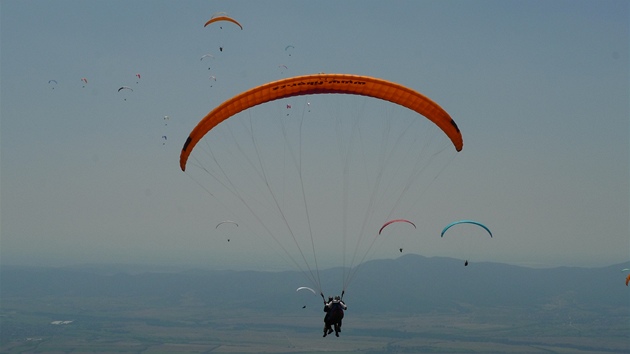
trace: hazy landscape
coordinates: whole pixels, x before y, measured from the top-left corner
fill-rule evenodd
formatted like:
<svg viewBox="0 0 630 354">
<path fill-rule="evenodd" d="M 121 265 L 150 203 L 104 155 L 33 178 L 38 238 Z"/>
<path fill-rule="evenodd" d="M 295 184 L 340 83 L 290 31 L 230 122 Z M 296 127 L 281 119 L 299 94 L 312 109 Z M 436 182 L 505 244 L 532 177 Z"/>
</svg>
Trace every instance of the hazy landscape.
<svg viewBox="0 0 630 354">
<path fill-rule="evenodd" d="M 341 337 L 322 338 L 321 298 L 309 292 L 295 292 L 296 287 L 307 285 L 301 272 L 214 271 L 199 269 L 170 269 L 142 266 L 84 266 L 49 268 L 3 266 L 1 270 L 1 352 L 6 353 L 44 352 L 49 353 L 121 352 L 138 353 L 254 353 L 258 352 L 299 353 L 467 352 L 526 353 L 626 353 L 630 351 L 630 297 L 620 269 L 628 267 L 627 263 L 598 268 L 563 267 L 547 269 L 535 269 L 495 263 L 472 263 L 466 268 L 459 259 L 407 255 L 394 260 L 378 260 L 365 263 L 343 298 L 349 305 Z M 323 278 L 337 279 L 340 269 L 322 271 Z"/>
<path fill-rule="evenodd" d="M 630 265 L 630 55 L 630 0 L 331 1 L 165 0 L 0 0 L 0 353 L 630 353 L 630 288 L 624 284 Z M 322 296 L 342 295 L 348 306 L 341 336 L 323 337 Z"/>
</svg>

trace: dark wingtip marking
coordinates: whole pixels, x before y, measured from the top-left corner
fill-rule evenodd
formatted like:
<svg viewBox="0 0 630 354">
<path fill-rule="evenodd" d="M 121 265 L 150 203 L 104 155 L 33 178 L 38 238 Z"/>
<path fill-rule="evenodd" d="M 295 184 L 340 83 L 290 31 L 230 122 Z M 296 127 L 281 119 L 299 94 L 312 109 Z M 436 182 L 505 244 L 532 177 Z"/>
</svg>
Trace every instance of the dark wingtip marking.
<svg viewBox="0 0 630 354">
<path fill-rule="evenodd" d="M 189 135 L 182 149 L 182 154 L 186 151 L 192 139 Z M 185 162 L 182 162 L 180 158 L 180 166 L 183 172 L 184 170 L 185 172 Z"/>
<path fill-rule="evenodd" d="M 457 125 L 454 120 L 451 119 L 450 121 L 451 125 L 455 128 L 457 132 L 461 134 L 461 133 Z M 462 150 L 462 146 L 458 146 L 460 147 L 456 147 L 456 149 L 458 152 Z"/>
<path fill-rule="evenodd" d="M 457 132 L 461 132 L 460 131 L 457 125 L 454 120 L 451 119 L 450 122 L 457 131 Z"/>
<path fill-rule="evenodd" d="M 182 151 L 186 151 L 188 146 L 190 143 L 192 139 L 190 136 L 189 136 L 186 141 L 182 149 Z"/>
</svg>

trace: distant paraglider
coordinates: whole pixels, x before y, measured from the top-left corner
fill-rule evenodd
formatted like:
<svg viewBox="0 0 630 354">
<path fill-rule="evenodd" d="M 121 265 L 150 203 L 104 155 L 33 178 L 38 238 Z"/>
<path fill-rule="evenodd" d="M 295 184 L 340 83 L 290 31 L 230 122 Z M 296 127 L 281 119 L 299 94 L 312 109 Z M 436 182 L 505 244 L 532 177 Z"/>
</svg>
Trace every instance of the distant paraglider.
<svg viewBox="0 0 630 354">
<path fill-rule="evenodd" d="M 626 286 L 628 286 L 630 281 L 630 274 L 628 274 L 625 281 Z"/>
<path fill-rule="evenodd" d="M 311 289 L 313 288 L 307 287 L 300 287 L 296 289 L 296 292 L 302 290 L 308 290 L 312 292 L 313 294 L 317 295 L 315 291 L 316 290 Z"/>
<path fill-rule="evenodd" d="M 305 286 L 301 287 L 300 287 L 296 289 L 296 292 L 298 292 L 302 290 L 307 290 L 311 292 L 315 295 L 317 295 L 317 294 L 314 289 L 313 289 L 309 287 L 303 287 Z M 301 307 L 304 308 L 302 309 L 306 308 L 306 305 L 305 305 Z"/>
<path fill-rule="evenodd" d="M 221 222 L 216 225 L 215 229 L 218 229 L 219 226 L 223 224 L 233 224 L 238 227 L 238 225 L 235 221 L 227 220 L 226 220 Z"/>
<path fill-rule="evenodd" d="M 54 80 L 50 80 L 49 79 L 48 84 L 52 86 L 50 87 L 53 89 L 55 89 L 55 87 L 58 83 L 57 81 L 53 79 Z"/>
<path fill-rule="evenodd" d="M 292 50 L 295 48 L 293 45 L 287 45 L 285 48 L 285 52 L 287 52 L 290 57 L 291 55 Z"/>
<path fill-rule="evenodd" d="M 206 27 L 213 23 L 225 21 L 230 22 L 236 25 L 242 30 L 243 30 L 243 26 L 237 21 L 234 19 L 230 17 L 224 12 L 217 12 L 212 15 L 211 19 L 207 21 L 204 25 L 204 27 Z M 219 48 L 219 51 L 222 52 L 223 48 L 222 44 Z M 223 27 L 219 25 L 219 29 L 223 30 Z"/>
<path fill-rule="evenodd" d="M 460 221 L 456 221 L 449 224 L 443 229 L 441 233 L 441 237 L 443 237 L 446 232 L 452 227 L 459 224 L 471 224 L 476 225 L 484 229 L 490 236 L 492 239 L 492 233 L 488 227 L 481 223 L 473 220 L 458 220 Z M 469 262 L 468 260 L 465 260 L 464 266 L 468 266 Z"/>
<path fill-rule="evenodd" d="M 168 139 L 167 134 L 168 134 L 167 131 L 168 128 L 166 128 L 170 119 L 171 118 L 167 115 L 164 115 L 163 118 L 163 123 L 164 125 L 162 138 L 161 138 L 163 147 L 165 145 L 166 145 Z"/>
<path fill-rule="evenodd" d="M 401 222 L 405 222 L 411 224 L 415 229 L 416 227 L 416 225 L 412 222 L 408 220 L 404 219 L 395 219 L 387 222 L 381 227 L 378 233 L 380 235 L 383 230 L 386 227 L 393 223 Z"/>
<path fill-rule="evenodd" d="M 413 222 L 405 219 L 395 219 L 387 222 L 381 227 L 378 233 L 380 236 L 383 229 L 384 229 L 388 226 L 394 223 L 402 222 L 407 223 L 413 226 L 415 230 L 416 226 Z M 400 253 L 404 252 L 403 251 L 403 247 L 400 247 L 399 250 Z"/>
<path fill-rule="evenodd" d="M 481 227 L 486 230 L 488 234 L 492 237 L 492 233 L 488 227 L 487 227 L 483 224 L 479 222 L 471 220 L 458 220 L 460 221 L 456 221 L 449 224 L 443 229 L 441 233 L 441 237 L 443 237 L 447 230 L 456 225 L 461 224 L 473 224 Z"/>
<path fill-rule="evenodd" d="M 213 17 L 203 25 L 206 27 L 211 24 L 220 21 L 227 21 L 235 24 L 240 27 L 241 31 L 243 29 L 242 25 L 239 22 L 232 18 L 225 15 L 221 15 L 219 16 Z"/>
<path fill-rule="evenodd" d="M 225 224 L 232 224 L 238 227 L 238 224 L 234 221 L 228 220 L 226 220 L 221 222 L 216 225 L 215 229 L 216 229 L 220 228 L 218 227 Z M 230 238 L 227 238 L 227 242 L 230 242 Z"/>
<path fill-rule="evenodd" d="M 85 78 L 81 78 L 82 83 L 83 81 L 83 86 L 81 87 L 85 88 L 85 86 L 88 82 L 89 81 Z"/>
<path fill-rule="evenodd" d="M 208 53 L 209 54 L 204 54 L 200 59 L 200 61 L 204 61 L 204 59 L 214 59 L 214 56 L 213 55 Z M 212 68 L 208 67 L 208 71 L 209 70 Z"/>
<path fill-rule="evenodd" d="M 128 91 L 133 92 L 133 89 L 127 86 L 124 86 L 120 87 L 117 91 L 119 92 L 124 91 L 122 92 L 126 92 L 126 90 L 130 90 Z M 124 99 L 126 102 L 126 97 Z"/>
</svg>

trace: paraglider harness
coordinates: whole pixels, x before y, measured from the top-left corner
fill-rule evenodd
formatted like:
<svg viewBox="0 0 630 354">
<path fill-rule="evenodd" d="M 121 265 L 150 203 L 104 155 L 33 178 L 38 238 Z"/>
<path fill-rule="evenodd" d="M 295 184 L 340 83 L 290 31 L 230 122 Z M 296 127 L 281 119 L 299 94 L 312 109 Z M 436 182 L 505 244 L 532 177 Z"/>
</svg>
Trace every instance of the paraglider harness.
<svg viewBox="0 0 630 354">
<path fill-rule="evenodd" d="M 327 303 L 325 298 L 323 294 L 320 294 L 324 302 L 324 310 L 326 313 L 324 320 L 326 326 L 325 327 L 332 330 L 333 325 L 337 336 L 339 336 L 340 329 L 342 320 L 344 316 L 344 312 L 342 304 L 344 292 L 343 290 L 340 299 L 334 300 L 331 304 Z"/>
<path fill-rule="evenodd" d="M 341 318 L 342 320 L 344 316 L 344 311 L 342 307 L 341 302 L 337 302 L 333 301 L 328 311 L 328 315 L 333 322 L 340 322 Z"/>
</svg>

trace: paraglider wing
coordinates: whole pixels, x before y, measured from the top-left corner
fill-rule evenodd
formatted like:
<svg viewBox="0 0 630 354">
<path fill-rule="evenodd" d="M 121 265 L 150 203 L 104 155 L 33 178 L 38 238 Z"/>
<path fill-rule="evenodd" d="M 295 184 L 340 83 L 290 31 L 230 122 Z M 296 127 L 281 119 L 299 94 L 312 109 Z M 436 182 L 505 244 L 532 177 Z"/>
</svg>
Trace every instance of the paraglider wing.
<svg viewBox="0 0 630 354">
<path fill-rule="evenodd" d="M 216 12 L 211 15 L 211 18 L 214 18 L 220 16 L 227 16 L 227 12 L 219 11 L 221 12 Z"/>
<path fill-rule="evenodd" d="M 241 29 L 242 30 L 243 28 L 241 24 L 239 22 L 232 18 L 227 16 L 218 16 L 212 18 L 204 24 L 204 28 L 205 27 L 215 22 L 222 21 L 228 21 L 233 23 L 239 26 Z"/>
<path fill-rule="evenodd" d="M 405 222 L 411 224 L 415 229 L 416 227 L 416 225 L 412 222 L 408 220 L 404 219 L 395 219 L 387 222 L 381 227 L 378 233 L 380 235 L 384 228 L 393 223 L 400 222 Z M 402 250 L 401 251 L 402 253 Z"/>
<path fill-rule="evenodd" d="M 226 220 L 221 222 L 216 225 L 215 229 L 219 227 L 221 225 L 227 223 L 233 224 L 237 226 L 238 228 L 238 224 L 235 222 L 230 220 Z"/>
<path fill-rule="evenodd" d="M 314 294 L 317 295 L 315 291 L 311 288 L 307 287 L 300 287 L 296 289 L 296 291 L 305 290 L 305 289 L 310 291 Z"/>
<path fill-rule="evenodd" d="M 128 90 L 133 91 L 133 89 L 127 86 L 123 86 L 119 88 L 118 91 L 119 92 L 124 89 Z"/>
<path fill-rule="evenodd" d="M 202 137 L 221 122 L 242 111 L 260 104 L 279 99 L 296 96 L 314 94 L 346 94 L 367 96 L 384 100 L 406 107 L 426 117 L 439 127 L 451 140 L 456 150 L 460 151 L 463 146 L 463 139 L 458 127 L 446 111 L 430 99 L 416 91 L 396 83 L 372 77 L 346 74 L 329 74 L 321 73 L 283 79 L 252 88 L 224 102 L 205 116 L 191 132 L 183 147 L 180 157 L 180 168 L 185 171 L 188 158 L 191 152 Z"/>
<path fill-rule="evenodd" d="M 467 224 L 473 224 L 481 227 L 487 231 L 491 238 L 493 236 L 491 231 L 490 231 L 488 227 L 487 227 L 481 223 L 473 220 L 458 220 L 460 221 L 456 221 L 449 224 L 443 229 L 441 233 L 441 237 L 443 237 L 447 230 L 453 226 L 460 224 L 466 223 Z"/>
<path fill-rule="evenodd" d="M 626 279 L 625 283 L 627 287 L 630 281 L 630 274 L 628 274 L 627 278 L 626 276 Z"/>
</svg>

